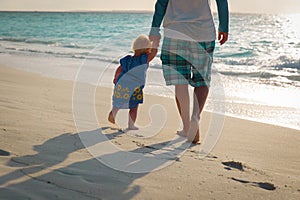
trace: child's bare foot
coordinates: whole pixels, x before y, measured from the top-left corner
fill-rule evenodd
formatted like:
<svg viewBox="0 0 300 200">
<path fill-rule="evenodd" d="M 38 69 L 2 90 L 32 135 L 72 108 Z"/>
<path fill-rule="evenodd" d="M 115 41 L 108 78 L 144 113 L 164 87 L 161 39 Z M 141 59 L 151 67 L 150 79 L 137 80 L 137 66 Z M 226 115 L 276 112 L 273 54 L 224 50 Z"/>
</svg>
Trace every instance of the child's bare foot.
<svg viewBox="0 0 300 200">
<path fill-rule="evenodd" d="M 190 124 L 190 128 L 188 133 L 187 136 L 188 141 L 191 142 L 195 144 L 199 142 L 200 140 L 199 125 L 199 121 L 197 120 L 192 120 Z"/>
<path fill-rule="evenodd" d="M 115 119 L 112 112 L 110 112 L 108 117 L 108 121 L 112 123 L 113 124 L 115 124 Z"/>
<path fill-rule="evenodd" d="M 139 130 L 139 128 L 135 126 L 130 126 L 126 129 L 129 130 Z"/>
</svg>

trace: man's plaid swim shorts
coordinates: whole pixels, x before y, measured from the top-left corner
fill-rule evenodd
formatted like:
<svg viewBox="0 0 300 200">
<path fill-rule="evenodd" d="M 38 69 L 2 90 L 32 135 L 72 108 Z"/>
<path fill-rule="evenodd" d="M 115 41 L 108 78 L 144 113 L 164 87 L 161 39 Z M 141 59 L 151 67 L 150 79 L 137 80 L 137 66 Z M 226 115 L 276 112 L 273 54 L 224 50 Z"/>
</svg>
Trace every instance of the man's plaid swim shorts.
<svg viewBox="0 0 300 200">
<path fill-rule="evenodd" d="M 213 54 L 215 46 L 215 41 L 207 42 L 188 41 L 184 40 L 169 38 L 164 37 L 161 53 L 161 57 L 163 68 L 163 72 L 166 83 L 168 85 L 189 84 L 194 87 L 205 86 L 209 86 L 211 79 L 211 69 L 213 61 Z"/>
</svg>

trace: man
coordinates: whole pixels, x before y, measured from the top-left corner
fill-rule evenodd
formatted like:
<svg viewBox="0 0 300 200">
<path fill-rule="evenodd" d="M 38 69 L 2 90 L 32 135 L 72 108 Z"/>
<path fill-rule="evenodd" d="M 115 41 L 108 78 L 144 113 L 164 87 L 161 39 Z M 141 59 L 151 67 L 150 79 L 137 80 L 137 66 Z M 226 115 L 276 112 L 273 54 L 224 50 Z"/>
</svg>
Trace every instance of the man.
<svg viewBox="0 0 300 200">
<path fill-rule="evenodd" d="M 157 0 L 154 13 L 151 30 L 149 36 L 153 42 L 154 46 L 158 46 L 160 38 L 159 30 L 163 19 L 164 35 L 161 57 L 163 68 L 164 77 L 167 85 L 175 85 L 175 91 L 177 107 L 179 111 L 183 125 L 183 130 L 178 132 L 179 135 L 187 137 L 190 142 L 197 143 L 200 141 L 199 125 L 200 117 L 208 95 L 211 77 L 211 68 L 213 60 L 213 52 L 215 47 L 216 33 L 210 4 L 210 0 Z M 216 0 L 218 11 L 219 20 L 218 35 L 218 40 L 222 46 L 228 39 L 228 29 L 229 19 L 228 4 L 227 0 Z M 188 88 L 190 84 L 194 88 L 193 109 L 191 117 L 189 109 L 190 105 Z"/>
</svg>

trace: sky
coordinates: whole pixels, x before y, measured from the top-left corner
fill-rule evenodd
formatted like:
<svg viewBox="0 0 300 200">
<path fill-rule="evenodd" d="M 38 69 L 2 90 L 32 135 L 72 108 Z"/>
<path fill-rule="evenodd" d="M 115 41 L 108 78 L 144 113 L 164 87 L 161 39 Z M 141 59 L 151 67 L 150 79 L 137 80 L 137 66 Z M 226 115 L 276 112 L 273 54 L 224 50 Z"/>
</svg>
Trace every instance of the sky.
<svg viewBox="0 0 300 200">
<path fill-rule="evenodd" d="M 48 11 L 90 11 L 88 10 L 97 11 L 125 10 L 148 11 L 153 11 L 156 0 L 89 0 L 0 0 L 0 10 L 5 11 Z M 231 12 L 248 13 L 300 13 L 300 0 L 234 0 L 228 0 L 230 9 Z M 215 1 L 213 0 L 212 1 L 213 10 L 215 11 Z"/>
</svg>

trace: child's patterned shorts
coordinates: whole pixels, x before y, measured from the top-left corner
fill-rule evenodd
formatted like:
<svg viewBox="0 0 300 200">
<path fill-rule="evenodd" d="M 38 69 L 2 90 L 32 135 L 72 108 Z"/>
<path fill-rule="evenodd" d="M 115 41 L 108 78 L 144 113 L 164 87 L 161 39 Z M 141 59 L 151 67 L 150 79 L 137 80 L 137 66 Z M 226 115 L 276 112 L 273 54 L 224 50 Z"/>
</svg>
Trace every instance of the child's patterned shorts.
<svg viewBox="0 0 300 200">
<path fill-rule="evenodd" d="M 211 70 L 213 59 L 213 54 L 215 46 L 215 41 L 207 42 L 188 41 L 170 38 L 165 37 L 163 41 L 161 56 L 164 77 L 167 85 L 189 84 L 194 87 L 205 86 L 209 86 L 211 79 Z"/>
</svg>

